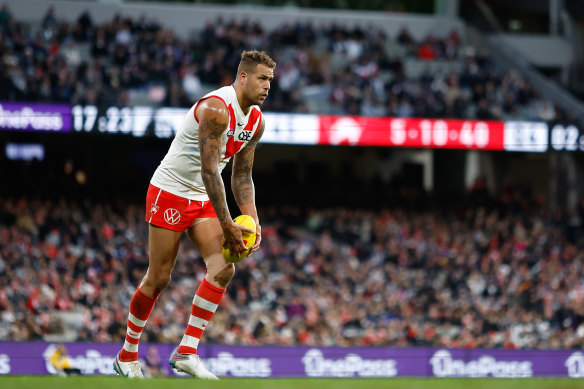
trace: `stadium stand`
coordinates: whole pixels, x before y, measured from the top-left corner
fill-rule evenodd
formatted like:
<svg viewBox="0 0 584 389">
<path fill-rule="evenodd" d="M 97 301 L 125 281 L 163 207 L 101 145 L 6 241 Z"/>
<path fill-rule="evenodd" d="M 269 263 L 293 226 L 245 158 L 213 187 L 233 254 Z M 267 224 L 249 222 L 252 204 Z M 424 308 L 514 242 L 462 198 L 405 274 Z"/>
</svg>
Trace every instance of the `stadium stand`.
<svg viewBox="0 0 584 389">
<path fill-rule="evenodd" d="M 444 209 L 419 210 L 397 207 L 374 211 L 346 209 L 264 208 L 264 244 L 259 252 L 238 265 L 238 273 L 207 334 L 209 341 L 230 344 L 378 345 L 430 345 L 451 347 L 540 348 L 582 348 L 584 313 L 581 302 L 582 228 L 559 217 L 546 217 L 539 203 L 521 188 L 507 187 L 500 199 L 488 199 L 480 185 L 470 193 L 467 205 L 449 213 Z M 123 338 L 125 308 L 147 265 L 147 226 L 142 219 L 142 206 L 138 204 L 34 200 L 30 198 L 2 198 L 0 213 L 0 281 L 5 286 L 0 292 L 0 340 L 77 340 L 112 341 Z M 182 334 L 195 281 L 203 275 L 203 263 L 196 249 L 188 243 L 182 246 L 171 286 L 162 295 L 145 334 L 149 341 L 177 342 Z"/>
<path fill-rule="evenodd" d="M 173 31 L 145 18 L 134 19 L 117 16 L 108 23 L 96 25 L 88 12 L 81 14 L 75 23 L 59 21 L 50 7 L 39 24 L 16 21 L 5 6 L 0 17 L 1 40 L 0 99 L 7 100 L 66 102 L 85 105 L 120 106 L 141 104 L 186 107 L 207 91 L 231 82 L 240 52 L 245 48 L 267 49 L 279 62 L 271 96 L 264 108 L 269 111 L 378 116 L 470 118 L 511 120 L 517 118 L 561 122 L 566 120 L 564 111 L 544 98 L 519 73 L 502 71 L 490 58 L 486 50 L 465 46 L 456 31 L 441 37 L 430 35 L 417 42 L 405 27 L 397 36 L 389 36 L 377 28 L 351 28 L 341 25 L 317 26 L 307 23 L 289 23 L 276 30 L 266 31 L 261 25 L 245 20 L 212 20 L 189 40 L 179 38 Z"/>
<path fill-rule="evenodd" d="M 521 188 L 510 187 L 493 200 L 479 184 L 469 192 L 466 205 L 453 209 L 388 206 L 376 211 L 350 208 L 266 207 L 262 209 L 264 244 L 259 252 L 239 265 L 237 275 L 205 336 L 211 342 L 226 344 L 345 345 L 422 345 L 475 348 L 581 348 L 584 344 L 584 315 L 582 275 L 582 225 L 584 205 L 573 220 L 562 214 L 548 214 L 539 200 Z M 105 24 L 96 24 L 86 12 L 74 23 L 59 21 L 50 9 L 38 25 L 14 20 L 8 7 L 0 9 L 0 99 L 114 106 L 142 104 L 185 107 L 207 91 L 230 82 L 242 48 L 261 48 L 273 53 L 279 64 L 266 111 L 383 116 L 571 121 L 561 108 L 548 101 L 518 73 L 501 71 L 485 50 L 466 46 L 456 32 L 415 40 L 406 28 L 393 37 L 379 30 L 291 23 L 271 32 L 252 22 L 213 20 L 188 41 L 149 20 L 117 17 Z M 90 341 L 118 341 L 124 337 L 128 302 L 147 267 L 147 226 L 143 221 L 143 203 L 93 200 L 84 192 L 56 201 L 34 197 L 36 177 L 9 196 L 0 189 L 0 307 L 0 340 Z M 162 296 L 144 334 L 144 340 L 177 343 L 183 334 L 194 286 L 204 273 L 199 253 L 189 243 L 182 245 L 172 283 Z M 385 197 L 376 183 L 369 183 L 371 196 Z M 9 178 L 20 173 L 9 168 Z M 18 197 L 19 189 L 30 194 Z"/>
</svg>

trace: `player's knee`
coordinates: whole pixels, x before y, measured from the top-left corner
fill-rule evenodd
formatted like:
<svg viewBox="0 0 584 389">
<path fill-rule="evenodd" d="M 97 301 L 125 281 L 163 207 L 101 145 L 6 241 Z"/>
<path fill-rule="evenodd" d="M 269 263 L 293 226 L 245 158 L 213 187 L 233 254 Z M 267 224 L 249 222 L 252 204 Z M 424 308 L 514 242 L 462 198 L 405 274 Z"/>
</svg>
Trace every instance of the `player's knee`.
<svg viewBox="0 0 584 389">
<path fill-rule="evenodd" d="M 148 274 L 148 279 L 149 283 L 155 290 L 159 292 L 161 291 L 170 283 L 171 279 L 171 274 L 172 273 L 160 271 L 162 272 L 157 272 L 153 274 Z"/>
<path fill-rule="evenodd" d="M 234 264 L 229 263 L 231 264 L 226 264 L 218 273 L 213 276 L 213 280 L 219 284 L 222 288 L 226 288 L 229 283 L 233 277 L 235 273 L 235 268 Z"/>
</svg>

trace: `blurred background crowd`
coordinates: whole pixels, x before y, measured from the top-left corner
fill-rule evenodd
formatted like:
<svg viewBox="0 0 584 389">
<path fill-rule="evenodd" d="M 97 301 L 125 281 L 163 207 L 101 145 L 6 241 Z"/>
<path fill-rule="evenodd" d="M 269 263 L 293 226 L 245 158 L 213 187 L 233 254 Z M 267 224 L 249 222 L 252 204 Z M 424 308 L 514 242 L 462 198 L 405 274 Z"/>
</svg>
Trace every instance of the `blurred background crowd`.
<svg viewBox="0 0 584 389">
<path fill-rule="evenodd" d="M 405 25 L 397 36 L 387 36 L 382 30 L 366 26 L 349 28 L 341 24 L 325 26 L 289 22 L 277 30 L 267 31 L 258 23 L 250 20 L 210 20 L 187 40 L 181 39 L 171 30 L 143 17 L 133 19 L 117 16 L 109 23 L 96 25 L 88 12 L 82 14 L 74 24 L 58 20 L 52 7 L 38 24 L 14 20 L 8 7 L 0 9 L 0 100 L 41 101 L 103 106 L 153 105 L 187 107 L 206 92 L 232 83 L 242 49 L 259 49 L 268 51 L 278 63 L 270 97 L 263 107 L 266 111 L 376 116 L 474 118 L 484 120 L 507 120 L 516 118 L 560 122 L 573 121 L 561 108 L 547 100 L 516 71 L 503 71 L 490 59 L 487 50 L 465 45 L 456 30 L 445 36 L 429 35 L 419 42 L 414 39 Z"/>
<path fill-rule="evenodd" d="M 203 340 L 224 344 L 439 346 L 473 348 L 582 348 L 584 344 L 584 201 L 574 214 L 561 209 L 558 192 L 577 192 L 571 178 L 563 187 L 551 177 L 578 177 L 561 163 L 558 153 L 517 156 L 522 153 L 494 152 L 488 156 L 501 167 L 492 174 L 501 190 L 487 190 L 482 177 L 462 198 L 445 193 L 439 198 L 422 190 L 421 165 L 393 168 L 395 150 L 381 147 L 366 155 L 364 148 L 350 147 L 352 154 L 332 169 L 332 161 L 309 163 L 309 154 L 332 155 L 315 145 L 286 155 L 285 146 L 265 145 L 288 160 L 256 175 L 263 235 L 262 249 L 236 266 L 236 275 Z M 147 17 L 117 17 L 98 25 L 86 11 L 74 23 L 60 20 L 51 6 L 39 22 L 16 21 L 7 5 L 0 8 L 0 101 L 58 102 L 102 107 L 148 105 L 186 108 L 208 91 L 232 83 L 242 49 L 264 49 L 279 63 L 263 111 L 378 116 L 520 120 L 570 123 L 575 119 L 547 99 L 517 71 L 501 69 L 484 48 L 468 46 L 457 31 L 415 40 L 406 25 L 394 37 L 370 26 L 316 25 L 289 22 L 270 32 L 252 20 L 209 20 L 186 40 Z M 153 168 L 167 149 L 166 140 L 76 133 L 65 135 L 5 132 L 0 143 L 17 139 L 47 143 L 47 161 L 9 161 L 0 157 L 0 341 L 19 340 L 120 342 L 125 336 L 128 304 L 148 265 L 147 234 L 142 197 Z M 181 246 L 172 282 L 160 297 L 141 338 L 147 341 L 179 343 L 187 322 L 193 295 L 206 271 L 196 247 L 186 240 Z M 429 174 L 437 188 L 462 186 L 468 150 L 422 150 L 435 162 Z M 517 177 L 539 183 L 537 195 L 525 186 L 502 184 L 508 170 Z M 364 178 L 360 165 L 384 160 L 387 174 Z M 545 193 L 554 191 L 558 213 L 547 208 Z M 583 158 L 572 156 L 574 171 Z"/>
<path fill-rule="evenodd" d="M 342 208 L 319 209 L 290 207 L 261 209 L 264 241 L 259 252 L 237 264 L 237 274 L 205 335 L 206 341 L 227 344 L 342 345 L 425 345 L 450 347 L 541 348 L 581 348 L 584 344 L 584 289 L 580 280 L 584 258 L 581 222 L 547 215 L 539 203 L 519 188 L 509 187 L 498 200 L 487 197 L 480 188 L 470 193 L 466 205 L 451 209 L 437 208 L 386 207 L 377 211 Z M 102 342 L 123 340 L 128 303 L 147 267 L 147 225 L 143 220 L 143 204 L 58 201 L 23 198 L 1 198 L 0 205 L 0 340 L 88 340 Z M 143 335 L 148 341 L 177 342 L 182 338 L 193 293 L 204 275 L 204 264 L 194 245 L 186 241 L 181 246 L 171 284 L 160 297 Z"/>
</svg>

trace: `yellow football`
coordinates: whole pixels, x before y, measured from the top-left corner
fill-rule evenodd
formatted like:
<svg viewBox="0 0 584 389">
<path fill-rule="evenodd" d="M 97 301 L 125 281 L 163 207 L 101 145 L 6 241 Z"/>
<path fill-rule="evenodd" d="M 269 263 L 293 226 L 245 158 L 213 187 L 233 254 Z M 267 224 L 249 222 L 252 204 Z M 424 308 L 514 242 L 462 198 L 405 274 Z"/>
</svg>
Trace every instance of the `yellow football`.
<svg viewBox="0 0 584 389">
<path fill-rule="evenodd" d="M 254 231 L 253 233 L 247 233 L 243 232 L 242 236 L 244 243 L 248 249 L 242 252 L 238 258 L 238 254 L 232 254 L 229 248 L 222 245 L 222 253 L 225 259 L 229 262 L 235 263 L 240 261 L 249 255 L 249 248 L 255 244 L 256 238 L 256 225 L 255 221 L 251 216 L 247 215 L 241 215 L 234 219 L 235 223 L 245 227 Z"/>
</svg>

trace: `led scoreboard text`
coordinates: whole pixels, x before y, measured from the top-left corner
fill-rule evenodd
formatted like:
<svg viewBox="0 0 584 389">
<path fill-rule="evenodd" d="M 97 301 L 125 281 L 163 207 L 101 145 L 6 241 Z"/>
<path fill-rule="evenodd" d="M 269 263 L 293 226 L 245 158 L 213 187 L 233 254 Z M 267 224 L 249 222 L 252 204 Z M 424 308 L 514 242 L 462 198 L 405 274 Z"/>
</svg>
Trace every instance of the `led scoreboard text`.
<svg viewBox="0 0 584 389">
<path fill-rule="evenodd" d="M 545 152 L 549 150 L 584 151 L 584 136 L 576 125 L 549 124 L 544 122 L 528 121 L 496 121 L 379 117 L 343 116 L 264 112 L 266 127 L 262 142 L 296 145 L 327 145 L 372 146 L 442 149 L 494 150 L 524 152 Z M 92 105 L 75 105 L 10 102 L 0 102 L 0 130 L 27 132 L 120 134 L 139 138 L 149 136 L 160 138 L 173 138 L 189 108 L 162 107 L 158 108 L 146 106 L 120 107 L 113 106 L 102 108 Z"/>
</svg>

